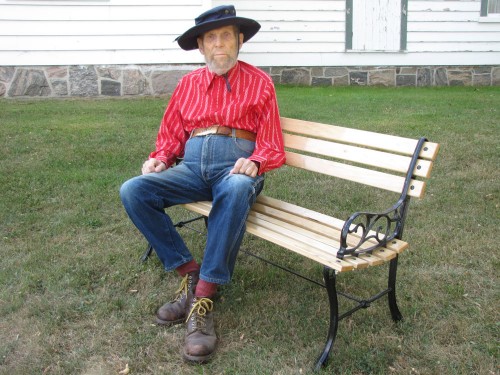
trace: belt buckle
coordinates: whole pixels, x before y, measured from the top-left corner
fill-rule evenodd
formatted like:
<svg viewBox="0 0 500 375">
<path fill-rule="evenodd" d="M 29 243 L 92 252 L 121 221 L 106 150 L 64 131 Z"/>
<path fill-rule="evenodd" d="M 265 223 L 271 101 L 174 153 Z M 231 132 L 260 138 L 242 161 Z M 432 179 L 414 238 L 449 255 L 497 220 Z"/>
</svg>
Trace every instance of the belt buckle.
<svg viewBox="0 0 500 375">
<path fill-rule="evenodd" d="M 218 126 L 214 125 L 216 126 L 211 126 L 206 128 L 202 131 L 197 133 L 196 136 L 203 136 L 211 134 L 216 134 Z"/>
</svg>

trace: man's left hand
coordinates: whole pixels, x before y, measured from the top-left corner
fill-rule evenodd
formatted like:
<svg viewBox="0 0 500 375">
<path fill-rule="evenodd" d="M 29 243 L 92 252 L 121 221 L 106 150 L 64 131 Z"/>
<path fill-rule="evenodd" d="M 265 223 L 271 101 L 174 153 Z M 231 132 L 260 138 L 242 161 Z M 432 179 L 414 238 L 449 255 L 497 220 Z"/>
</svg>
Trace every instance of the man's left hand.
<svg viewBox="0 0 500 375">
<path fill-rule="evenodd" d="M 230 174 L 244 174 L 249 176 L 253 178 L 257 176 L 259 168 L 258 167 L 257 163 L 251 160 L 245 158 L 241 158 L 236 161 L 236 162 L 233 168 L 230 172 Z"/>
</svg>

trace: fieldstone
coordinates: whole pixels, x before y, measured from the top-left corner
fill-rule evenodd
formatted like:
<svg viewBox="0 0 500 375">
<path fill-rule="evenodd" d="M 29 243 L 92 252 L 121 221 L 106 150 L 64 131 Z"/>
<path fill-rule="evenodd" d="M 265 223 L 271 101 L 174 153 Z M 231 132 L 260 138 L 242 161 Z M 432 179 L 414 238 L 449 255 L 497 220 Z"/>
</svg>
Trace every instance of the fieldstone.
<svg viewBox="0 0 500 375">
<path fill-rule="evenodd" d="M 139 69 L 135 69 L 133 70 L 127 70 L 123 71 L 123 95 L 146 95 L 150 92 L 147 80 Z"/>
<path fill-rule="evenodd" d="M 115 81 L 120 79 L 122 72 L 122 70 L 117 68 L 109 67 L 98 67 L 97 70 L 98 75 L 103 78 L 107 78 Z"/>
<path fill-rule="evenodd" d="M 52 80 L 51 83 L 53 91 L 53 94 L 57 96 L 67 96 L 68 94 L 68 85 L 66 80 Z"/>
<path fill-rule="evenodd" d="M 385 86 L 389 87 L 391 86 L 395 86 L 395 71 L 393 70 L 378 70 L 374 71 L 370 71 L 369 74 L 369 79 L 370 85 L 381 86 Z"/>
<path fill-rule="evenodd" d="M 400 87 L 401 86 L 408 86 L 412 87 L 416 86 L 416 75 L 412 74 L 400 74 L 396 76 L 396 86 Z"/>
<path fill-rule="evenodd" d="M 274 84 L 276 85 L 281 83 L 281 76 L 279 75 L 271 75 L 271 78 Z"/>
<path fill-rule="evenodd" d="M 333 85 L 338 86 L 348 86 L 349 84 L 349 75 L 344 75 L 346 76 L 342 76 L 334 77 L 333 80 Z"/>
<path fill-rule="evenodd" d="M 6 86 L 2 83 L 0 83 L 0 97 L 3 97 L 5 95 L 6 91 Z"/>
<path fill-rule="evenodd" d="M 359 86 L 366 86 L 368 82 L 368 73 L 366 72 L 357 71 L 353 72 L 349 72 L 349 79 L 350 85 Z"/>
<path fill-rule="evenodd" d="M 66 67 L 49 67 L 46 69 L 47 75 L 50 78 L 67 78 L 68 74 L 68 68 Z"/>
<path fill-rule="evenodd" d="M 487 74 L 491 74 L 492 70 L 492 67 L 490 66 L 475 66 L 473 69 L 473 73 L 476 74 L 481 74 L 479 75 Z"/>
<path fill-rule="evenodd" d="M 491 84 L 495 86 L 500 86 L 500 67 L 497 67 L 492 69 L 492 79 Z"/>
<path fill-rule="evenodd" d="M 448 71 L 448 75 L 449 83 L 450 86 L 468 86 L 472 85 L 472 73 L 469 71 Z"/>
<path fill-rule="evenodd" d="M 305 85 L 307 86 L 311 84 L 311 75 L 309 70 L 302 68 L 295 69 L 284 69 L 281 76 L 281 84 L 288 84 Z"/>
<path fill-rule="evenodd" d="M 325 77 L 343 77 L 348 76 L 349 72 L 350 71 L 346 68 L 341 68 L 335 67 L 333 68 L 325 68 L 325 69 L 324 73 Z"/>
<path fill-rule="evenodd" d="M 106 80 L 101 80 L 101 95 L 110 96 L 120 96 L 121 92 L 121 83 L 116 81 Z"/>
<path fill-rule="evenodd" d="M 13 67 L 4 67 L 0 66 L 0 82 L 5 82 L 7 83 L 11 81 L 15 73 L 15 68 Z"/>
<path fill-rule="evenodd" d="M 50 89 L 49 84 L 46 78 L 43 70 L 33 69 L 18 69 L 9 90 L 8 95 L 12 97 L 19 96 L 49 96 L 51 93 Z"/>
<path fill-rule="evenodd" d="M 269 67 L 260 67 L 260 69 L 269 75 L 271 74 L 271 68 Z"/>
<path fill-rule="evenodd" d="M 174 90 L 178 82 L 188 71 L 157 71 L 152 74 L 151 79 L 152 90 L 154 95 L 171 94 Z"/>
<path fill-rule="evenodd" d="M 430 68 L 418 68 L 417 71 L 417 79 L 416 77 L 417 82 L 417 86 L 421 87 L 425 87 L 432 86 L 432 72 Z"/>
<path fill-rule="evenodd" d="M 311 70 L 311 76 L 316 77 L 324 77 L 324 68 L 322 67 L 312 67 Z"/>
<path fill-rule="evenodd" d="M 446 68 L 437 68 L 434 75 L 434 81 L 436 86 L 448 86 L 448 80 Z"/>
<path fill-rule="evenodd" d="M 98 79 L 97 74 L 93 66 L 71 66 L 69 72 L 70 94 L 72 96 L 99 96 L 98 83 Z"/>
<path fill-rule="evenodd" d="M 472 85 L 475 86 L 490 86 L 491 84 L 491 74 L 474 74 L 472 77 Z"/>
<path fill-rule="evenodd" d="M 270 75 L 271 73 L 271 75 L 275 75 L 276 74 L 281 76 L 282 73 L 285 68 L 283 67 L 271 67 Z"/>
<path fill-rule="evenodd" d="M 313 77 L 312 80 L 311 85 L 314 86 L 331 86 L 333 82 L 332 78 Z"/>
<path fill-rule="evenodd" d="M 407 75 L 417 74 L 417 68 L 415 67 L 398 67 L 396 72 L 398 73 L 396 74 Z"/>
</svg>

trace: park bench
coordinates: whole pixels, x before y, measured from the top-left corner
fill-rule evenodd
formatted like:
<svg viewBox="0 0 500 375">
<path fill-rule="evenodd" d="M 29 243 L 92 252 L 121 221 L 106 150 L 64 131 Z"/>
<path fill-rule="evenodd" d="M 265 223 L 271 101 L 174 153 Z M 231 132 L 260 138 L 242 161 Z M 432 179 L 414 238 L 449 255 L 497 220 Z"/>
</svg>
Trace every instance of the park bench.
<svg viewBox="0 0 500 375">
<path fill-rule="evenodd" d="M 403 319 L 396 302 L 396 277 L 398 257 L 410 245 L 402 237 L 410 199 L 423 197 L 426 184 L 440 145 L 422 138 L 418 140 L 324 124 L 281 117 L 286 153 L 286 165 L 343 179 L 395 193 L 394 204 L 383 212 L 356 212 L 345 220 L 290 203 L 263 195 L 259 196 L 248 217 L 246 232 L 299 254 L 322 265 L 324 283 L 318 283 L 326 289 L 329 303 L 329 325 L 326 343 L 315 365 L 316 371 L 326 364 L 335 339 L 339 322 L 356 311 L 387 295 L 392 319 L 396 321 Z M 336 276 L 342 273 L 353 271 L 359 272 L 368 267 L 380 266 L 388 263 L 387 287 L 368 299 L 363 299 L 336 290 Z M 208 217 L 212 202 L 195 202 L 182 206 L 198 215 L 193 219 L 179 222 L 177 226 L 181 227 L 193 220 Z M 339 310 L 338 294 L 355 302 L 355 307 L 341 314 Z M 153 250 L 149 247 L 143 259 Z M 266 262 L 262 257 L 253 255 Z"/>
</svg>

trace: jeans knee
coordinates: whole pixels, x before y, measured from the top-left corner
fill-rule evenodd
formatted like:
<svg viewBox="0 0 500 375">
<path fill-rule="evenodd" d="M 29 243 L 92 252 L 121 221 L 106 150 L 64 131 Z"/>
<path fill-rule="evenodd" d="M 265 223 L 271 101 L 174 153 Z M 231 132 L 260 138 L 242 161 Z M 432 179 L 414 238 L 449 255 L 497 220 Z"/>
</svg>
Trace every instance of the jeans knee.
<svg viewBox="0 0 500 375">
<path fill-rule="evenodd" d="M 216 195 L 216 196 L 225 200 L 232 205 L 241 207 L 250 206 L 255 202 L 256 197 L 259 192 L 260 182 L 256 183 L 256 180 L 246 175 L 232 175 L 221 190 Z"/>
<path fill-rule="evenodd" d="M 130 179 L 122 184 L 119 190 L 119 194 L 122 201 L 123 202 L 128 201 L 130 196 L 131 189 L 130 188 Z"/>
<path fill-rule="evenodd" d="M 131 204 L 136 201 L 143 195 L 140 190 L 141 188 L 137 178 L 132 178 L 122 184 L 119 191 L 120 197 L 124 205 Z"/>
</svg>

